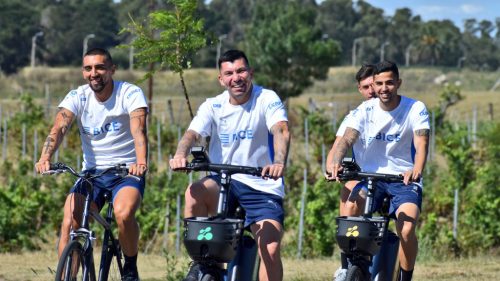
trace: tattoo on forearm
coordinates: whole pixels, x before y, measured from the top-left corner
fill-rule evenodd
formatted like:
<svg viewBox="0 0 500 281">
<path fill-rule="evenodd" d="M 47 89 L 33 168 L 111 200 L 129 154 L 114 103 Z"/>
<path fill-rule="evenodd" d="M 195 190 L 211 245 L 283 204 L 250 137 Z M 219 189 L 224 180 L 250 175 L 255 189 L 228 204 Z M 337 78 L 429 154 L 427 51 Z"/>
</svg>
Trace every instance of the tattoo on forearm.
<svg viewBox="0 0 500 281">
<path fill-rule="evenodd" d="M 288 128 L 288 124 L 285 122 L 280 122 L 271 127 L 271 133 L 273 134 L 274 142 L 275 153 L 274 158 L 274 164 L 285 164 L 287 158 L 290 138 Z"/>
<path fill-rule="evenodd" d="M 420 136 L 429 136 L 430 130 L 428 129 L 420 129 L 415 131 L 415 135 Z"/>
<path fill-rule="evenodd" d="M 48 155 L 52 155 L 53 150 L 54 152 L 54 147 L 55 139 L 49 136 L 46 140 L 43 147 L 44 154 Z"/>
<path fill-rule="evenodd" d="M 353 129 L 348 127 L 345 132 L 343 137 L 340 140 L 336 149 L 334 153 L 333 159 L 333 163 L 341 164 L 344 157 L 347 153 L 347 152 L 353 145 L 359 136 L 359 132 Z"/>
</svg>

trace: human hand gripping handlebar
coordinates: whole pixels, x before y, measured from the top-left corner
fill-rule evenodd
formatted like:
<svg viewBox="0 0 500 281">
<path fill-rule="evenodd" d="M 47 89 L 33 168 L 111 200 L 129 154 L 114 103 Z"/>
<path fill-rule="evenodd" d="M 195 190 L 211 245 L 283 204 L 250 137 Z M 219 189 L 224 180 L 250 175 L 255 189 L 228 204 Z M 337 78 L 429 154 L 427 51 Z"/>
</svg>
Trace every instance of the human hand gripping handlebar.
<svg viewBox="0 0 500 281">
<path fill-rule="evenodd" d="M 100 177 L 108 173 L 112 173 L 118 176 L 135 178 L 134 179 L 138 181 L 141 179 L 139 177 L 129 174 L 129 171 L 125 164 L 121 163 L 103 170 L 98 173 L 90 175 L 88 173 L 84 172 L 79 173 L 75 171 L 72 167 L 64 163 L 58 162 L 56 163 L 51 163 L 49 170 L 42 173 L 42 175 L 47 175 L 58 174 L 62 173 L 67 172 L 78 178 L 85 178 L 89 180 L 91 179 Z"/>
</svg>

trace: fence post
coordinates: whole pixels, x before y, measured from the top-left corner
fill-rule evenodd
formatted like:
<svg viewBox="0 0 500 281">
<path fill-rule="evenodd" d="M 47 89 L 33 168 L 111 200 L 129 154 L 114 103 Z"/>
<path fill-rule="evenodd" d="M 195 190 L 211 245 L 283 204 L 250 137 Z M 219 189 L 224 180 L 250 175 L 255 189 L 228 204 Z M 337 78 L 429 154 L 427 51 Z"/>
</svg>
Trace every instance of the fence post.
<svg viewBox="0 0 500 281">
<path fill-rule="evenodd" d="M 7 125 L 7 121 L 8 120 L 4 119 L 3 133 L 2 156 L 3 161 L 5 161 L 7 157 Z"/>
<path fill-rule="evenodd" d="M 301 205 L 299 222 L 299 226 L 298 245 L 297 257 L 299 260 L 302 256 L 302 246 L 303 232 L 304 216 L 306 200 L 307 186 L 307 169 L 304 169 L 304 174 L 303 189 L 301 201 Z"/>
<path fill-rule="evenodd" d="M 158 167 L 160 166 L 162 162 L 161 149 L 161 126 L 160 122 L 157 122 L 157 150 L 158 156 L 157 154 L 158 160 L 157 158 L 158 163 Z"/>
</svg>

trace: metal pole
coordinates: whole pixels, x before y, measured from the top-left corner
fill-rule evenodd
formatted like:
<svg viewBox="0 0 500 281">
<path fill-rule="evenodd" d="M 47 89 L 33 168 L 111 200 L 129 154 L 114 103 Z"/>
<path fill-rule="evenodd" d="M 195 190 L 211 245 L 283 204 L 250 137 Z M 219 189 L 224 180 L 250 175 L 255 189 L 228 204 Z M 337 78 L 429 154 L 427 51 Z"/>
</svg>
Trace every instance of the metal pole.
<svg viewBox="0 0 500 281">
<path fill-rule="evenodd" d="M 157 156 L 158 166 L 161 165 L 162 161 L 161 152 L 161 129 L 160 122 L 157 122 Z"/>
<path fill-rule="evenodd" d="M 384 61 L 385 57 L 385 46 L 389 45 L 390 43 L 386 41 L 386 42 L 383 43 L 380 48 L 380 61 Z"/>
<path fill-rule="evenodd" d="M 309 141 L 308 124 L 308 118 L 306 117 L 304 121 L 305 124 L 304 125 L 305 148 L 306 160 L 308 162 L 310 157 L 309 156 Z"/>
<path fill-rule="evenodd" d="M 299 223 L 298 247 L 297 257 L 299 260 L 302 256 L 302 246 L 303 232 L 304 216 L 305 208 L 305 204 L 307 189 L 307 169 L 304 169 L 304 179 L 302 196 L 301 201 L 301 205 Z"/>
<path fill-rule="evenodd" d="M 35 63 L 36 39 L 38 37 L 43 36 L 43 32 L 37 32 L 32 38 L 31 58 L 31 68 L 33 68 L 35 67 Z"/>
<path fill-rule="evenodd" d="M 134 67 L 134 48 L 132 45 L 129 50 L 129 71 L 132 71 Z"/>
<path fill-rule="evenodd" d="M 458 189 L 455 189 L 454 194 L 454 200 L 453 219 L 453 235 L 454 239 L 457 239 L 457 234 L 458 216 Z"/>
<path fill-rule="evenodd" d="M 227 34 L 223 34 L 218 37 L 217 49 L 216 60 L 216 69 L 218 70 L 219 68 L 218 61 L 220 57 L 222 44 L 223 39 L 227 38 Z"/>
<path fill-rule="evenodd" d="M 86 35 L 83 41 L 83 50 L 82 57 L 84 56 L 87 51 L 88 45 L 88 40 L 92 38 L 95 38 L 95 34 L 90 34 Z"/>
</svg>

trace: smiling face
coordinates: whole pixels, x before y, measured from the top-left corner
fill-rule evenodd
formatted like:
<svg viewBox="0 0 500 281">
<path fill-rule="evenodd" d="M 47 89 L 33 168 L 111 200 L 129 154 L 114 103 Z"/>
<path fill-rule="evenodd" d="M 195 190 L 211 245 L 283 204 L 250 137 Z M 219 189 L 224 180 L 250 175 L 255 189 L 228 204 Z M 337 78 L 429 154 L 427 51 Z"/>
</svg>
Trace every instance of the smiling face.
<svg viewBox="0 0 500 281">
<path fill-rule="evenodd" d="M 397 92 L 402 82 L 401 79 L 397 79 L 397 77 L 392 71 L 387 71 L 374 75 L 373 86 L 376 93 L 380 101 L 382 108 L 389 111 L 395 108 L 399 105 L 400 98 Z"/>
<path fill-rule="evenodd" d="M 247 64 L 244 58 L 239 58 L 233 61 L 226 61 L 221 63 L 219 76 L 218 78 L 221 85 L 226 88 L 230 95 L 230 103 L 236 105 L 242 104 L 249 100 L 251 93 L 252 89 L 252 85 L 253 71 Z"/>
<path fill-rule="evenodd" d="M 88 55 L 83 58 L 83 62 L 82 73 L 84 78 L 87 82 L 96 95 L 110 95 L 112 90 L 112 76 L 115 71 L 115 66 L 111 63 L 106 60 L 106 56 L 98 54 L 93 55 Z"/>
</svg>

